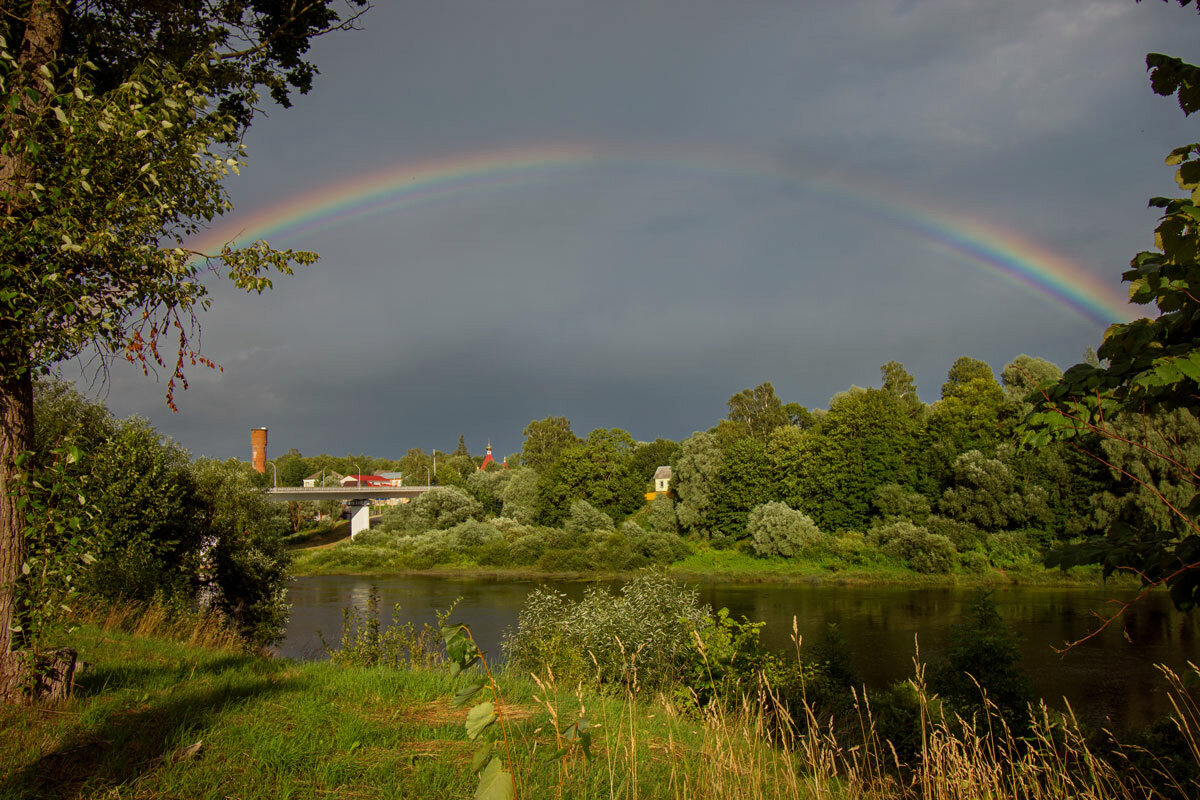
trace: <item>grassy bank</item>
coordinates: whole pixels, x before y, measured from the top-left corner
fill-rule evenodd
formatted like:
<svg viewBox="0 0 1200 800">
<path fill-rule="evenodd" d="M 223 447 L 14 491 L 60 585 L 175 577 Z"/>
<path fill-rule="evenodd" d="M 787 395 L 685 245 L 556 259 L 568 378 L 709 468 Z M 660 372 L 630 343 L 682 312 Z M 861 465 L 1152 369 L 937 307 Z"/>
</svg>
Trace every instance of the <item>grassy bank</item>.
<svg viewBox="0 0 1200 800">
<path fill-rule="evenodd" d="M 1018 569 L 957 570 L 949 573 L 920 573 L 896 564 L 882 563 L 849 567 L 835 562 L 818 562 L 780 558 L 763 558 L 730 549 L 716 549 L 704 543 L 692 543 L 692 553 L 666 567 L 669 574 L 682 579 L 709 582 L 751 583 L 908 584 L 935 586 L 971 586 L 1036 585 L 1086 587 L 1102 585 L 1099 567 L 1079 567 L 1066 571 L 1028 564 Z M 625 578 L 636 571 L 606 570 L 545 570 L 532 566 L 501 566 L 477 563 L 466 556 L 456 556 L 443 563 L 417 567 L 406 554 L 388 546 L 344 542 L 297 548 L 292 572 L 297 575 L 441 575 L 449 577 L 491 577 L 529 580 Z M 1131 578 L 1109 579 L 1109 585 L 1137 585 Z"/>
<path fill-rule="evenodd" d="M 440 798 L 473 796 L 477 782 L 468 765 L 474 748 L 464 734 L 465 711 L 446 702 L 456 686 L 445 669 L 397 670 L 275 660 L 248 655 L 209 634 L 200 637 L 216 646 L 186 644 L 171 638 L 133 634 L 114 625 L 88 624 L 69 637 L 90 666 L 80 677 L 76 698 L 58 706 L 32 709 L 0 708 L 0 796 L 7 798 Z M 595 695 L 588 692 L 540 688 L 524 678 L 501 676 L 511 756 L 521 798 L 916 798 L 1149 798 L 1134 771 L 1118 771 L 1096 756 L 1072 725 L 1046 717 L 1035 724 L 1028 747 L 1015 745 L 1001 730 L 927 724 L 915 759 L 924 766 L 898 779 L 891 744 L 880 740 L 865 703 L 858 709 L 862 733 L 853 741 L 839 741 L 814 720 L 785 719 L 746 705 L 686 713 L 668 696 Z M 596 727 L 590 763 L 576 747 L 555 758 L 564 741 L 555 733 L 575 719 L 582 706 Z M 1185 698 L 1179 726 L 1193 737 L 1198 732 L 1196 707 Z M 1166 783 L 1161 797 L 1189 797 L 1199 787 Z"/>
</svg>

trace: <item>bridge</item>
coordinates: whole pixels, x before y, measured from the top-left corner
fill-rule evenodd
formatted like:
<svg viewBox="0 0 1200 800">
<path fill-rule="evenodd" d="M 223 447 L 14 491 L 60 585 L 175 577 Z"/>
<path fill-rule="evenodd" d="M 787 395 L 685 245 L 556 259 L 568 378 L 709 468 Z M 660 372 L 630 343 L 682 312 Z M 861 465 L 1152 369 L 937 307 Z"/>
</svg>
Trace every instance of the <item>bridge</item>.
<svg viewBox="0 0 1200 800">
<path fill-rule="evenodd" d="M 429 490 L 430 486 L 390 486 L 309 487 L 278 487 L 266 490 L 267 499 L 276 502 L 337 500 L 345 502 L 351 506 L 351 540 L 360 532 L 369 528 L 369 510 L 372 499 L 413 498 Z"/>
</svg>

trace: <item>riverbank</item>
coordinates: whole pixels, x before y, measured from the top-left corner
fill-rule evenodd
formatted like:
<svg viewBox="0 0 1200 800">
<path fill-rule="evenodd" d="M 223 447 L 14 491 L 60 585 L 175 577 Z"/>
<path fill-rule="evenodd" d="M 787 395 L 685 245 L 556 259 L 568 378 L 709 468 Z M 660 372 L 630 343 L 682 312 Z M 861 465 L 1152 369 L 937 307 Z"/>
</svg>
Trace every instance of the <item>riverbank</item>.
<svg viewBox="0 0 1200 800">
<path fill-rule="evenodd" d="M 0 708 L 0 797 L 68 797 L 82 799 L 175 797 L 300 798 L 440 798 L 473 796 L 478 785 L 469 765 L 476 746 L 465 735 L 466 709 L 453 709 L 448 700 L 458 686 L 445 669 L 398 670 L 261 658 L 227 646 L 206 647 L 89 624 L 64 637 L 89 665 L 79 678 L 75 698 L 50 708 Z M 1134 774 L 1116 772 L 1068 721 L 1036 725 L 1029 747 L 1013 753 L 984 729 L 952 731 L 933 723 L 917 743 L 925 784 L 895 775 L 891 745 L 870 734 L 866 742 L 836 741 L 827 732 L 807 737 L 803 720 L 781 724 L 744 707 L 689 712 L 667 696 L 635 698 L 621 691 L 603 698 L 585 689 L 540 688 L 526 678 L 500 674 L 508 752 L 520 797 L 691 798 L 898 798 L 928 796 L 1015 798 L 1149 798 Z M 561 735 L 583 712 L 592 727 L 591 760 Z M 864 730 L 874 730 L 864 708 Z"/>
<path fill-rule="evenodd" d="M 1084 588 L 1089 587 L 1131 588 L 1138 584 L 1134 577 L 1116 576 L 1104 581 L 1100 567 L 1050 568 L 1031 563 L 1010 569 L 989 568 L 982 571 L 959 570 L 946 573 L 920 573 L 895 564 L 883 563 L 848 567 L 832 562 L 819 563 L 781 558 L 761 558 L 730 549 L 716 549 L 704 543 L 691 543 L 691 554 L 662 568 L 669 574 L 684 581 L 713 583 L 766 583 L 824 585 L 885 585 L 994 587 L 1010 585 Z M 415 569 L 405 557 L 384 547 L 350 545 L 347 539 L 336 543 L 323 538 L 318 544 L 296 548 L 292 571 L 295 576 L 335 575 L 382 576 L 420 575 L 453 578 L 505 579 L 530 581 L 597 580 L 618 580 L 630 578 L 636 571 L 606 570 L 545 570 L 530 566 L 483 565 L 464 559 Z"/>
</svg>

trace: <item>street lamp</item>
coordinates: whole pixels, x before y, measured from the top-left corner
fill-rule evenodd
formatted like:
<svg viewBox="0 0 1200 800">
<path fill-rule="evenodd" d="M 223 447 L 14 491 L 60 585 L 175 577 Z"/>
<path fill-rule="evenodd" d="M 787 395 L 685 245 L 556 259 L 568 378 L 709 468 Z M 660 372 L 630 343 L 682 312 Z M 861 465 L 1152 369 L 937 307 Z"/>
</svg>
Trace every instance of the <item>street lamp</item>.
<svg viewBox="0 0 1200 800">
<path fill-rule="evenodd" d="M 427 487 L 431 486 L 431 474 L 430 469 L 429 467 L 425 467 L 427 474 Z"/>
<path fill-rule="evenodd" d="M 275 464 L 272 460 L 268 462 L 272 467 L 273 471 L 273 488 L 278 489 L 277 478 L 277 469 Z"/>
<path fill-rule="evenodd" d="M 358 470 L 356 484 L 358 488 L 361 488 L 363 484 L 363 474 L 360 466 L 356 461 L 355 463 L 356 469 Z"/>
</svg>

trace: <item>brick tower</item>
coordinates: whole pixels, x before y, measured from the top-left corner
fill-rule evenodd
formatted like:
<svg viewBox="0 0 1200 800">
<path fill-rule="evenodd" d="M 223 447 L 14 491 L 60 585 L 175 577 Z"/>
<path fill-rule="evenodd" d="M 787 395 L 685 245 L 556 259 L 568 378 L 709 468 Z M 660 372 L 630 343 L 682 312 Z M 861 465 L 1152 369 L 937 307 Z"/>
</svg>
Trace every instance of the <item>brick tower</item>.
<svg viewBox="0 0 1200 800">
<path fill-rule="evenodd" d="M 252 465 L 255 470 L 260 473 L 265 473 L 267 444 L 268 438 L 268 429 L 264 427 L 251 429 L 251 455 Z"/>
</svg>

